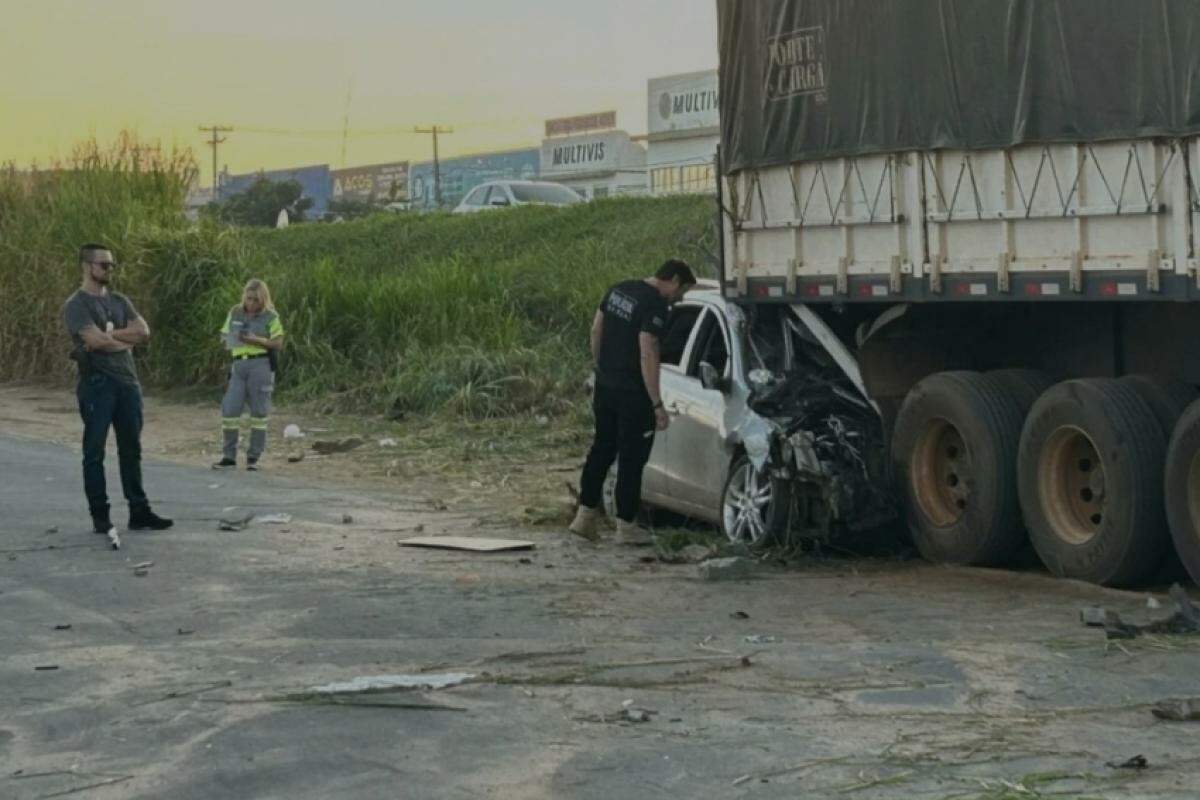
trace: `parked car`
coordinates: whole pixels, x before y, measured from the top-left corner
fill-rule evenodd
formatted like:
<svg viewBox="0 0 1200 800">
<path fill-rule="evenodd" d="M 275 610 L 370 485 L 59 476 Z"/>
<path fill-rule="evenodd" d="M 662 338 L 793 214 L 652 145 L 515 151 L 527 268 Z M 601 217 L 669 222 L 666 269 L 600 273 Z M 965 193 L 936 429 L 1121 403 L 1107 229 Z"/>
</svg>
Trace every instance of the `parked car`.
<svg viewBox="0 0 1200 800">
<path fill-rule="evenodd" d="M 894 517 L 895 503 L 887 489 L 886 453 L 879 411 L 867 396 L 854 357 L 823 321 L 803 305 L 761 305 L 747 311 L 722 297 L 714 282 L 704 281 L 673 307 L 662 342 L 661 397 L 672 419 L 668 430 L 658 433 L 642 479 L 643 503 L 717 524 L 730 540 L 756 546 L 787 533 L 802 538 L 828 539 L 843 529 L 862 530 Z M 603 492 L 606 514 L 615 518 L 615 467 Z"/>
<path fill-rule="evenodd" d="M 542 205 L 565 206 L 583 202 L 583 198 L 573 190 L 563 185 L 551 182 L 507 180 L 484 183 L 474 188 L 452 212 L 458 214 L 469 213 L 523 205 Z"/>
</svg>

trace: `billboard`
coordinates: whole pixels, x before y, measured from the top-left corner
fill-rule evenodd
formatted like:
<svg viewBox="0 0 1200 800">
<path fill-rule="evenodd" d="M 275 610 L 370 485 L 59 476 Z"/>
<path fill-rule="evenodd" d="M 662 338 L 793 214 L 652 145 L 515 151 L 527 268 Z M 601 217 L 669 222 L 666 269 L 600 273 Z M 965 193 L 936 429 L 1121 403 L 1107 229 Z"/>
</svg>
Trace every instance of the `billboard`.
<svg viewBox="0 0 1200 800">
<path fill-rule="evenodd" d="M 720 121 L 718 102 L 718 72 L 714 70 L 654 78 L 648 82 L 648 133 L 652 135 L 677 131 L 718 128 Z"/>
<path fill-rule="evenodd" d="M 612 129 L 616 127 L 616 111 L 609 111 L 571 117 L 551 119 L 545 122 L 545 134 L 546 138 L 569 135 L 582 132 Z"/>
<path fill-rule="evenodd" d="M 403 202 L 408 200 L 409 162 L 405 161 L 335 170 L 331 171 L 332 189 L 332 200 L 339 200 L 385 204 L 395 202 Z"/>
<path fill-rule="evenodd" d="M 548 177 L 558 177 L 578 173 L 582 174 L 626 170 L 645 170 L 645 150 L 632 142 L 628 134 L 623 131 L 607 131 L 607 132 L 544 140 L 541 147 L 541 175 Z"/>
<path fill-rule="evenodd" d="M 303 190 L 302 196 L 312 199 L 313 205 L 308 213 L 313 216 L 325 213 L 328 209 L 331 185 L 329 168 L 326 164 L 290 169 L 281 169 L 222 176 L 220 194 L 222 201 L 246 190 L 261 177 L 274 182 L 282 182 L 292 180 L 299 182 Z"/>
<path fill-rule="evenodd" d="M 440 167 L 443 207 L 449 209 L 457 205 L 466 194 L 477 185 L 494 180 L 532 180 L 538 177 L 539 153 L 537 149 L 532 148 L 494 153 L 471 155 L 440 160 Z M 409 172 L 409 199 L 414 208 L 429 210 L 436 208 L 434 185 L 434 171 L 432 162 L 422 162 L 411 165 Z"/>
</svg>

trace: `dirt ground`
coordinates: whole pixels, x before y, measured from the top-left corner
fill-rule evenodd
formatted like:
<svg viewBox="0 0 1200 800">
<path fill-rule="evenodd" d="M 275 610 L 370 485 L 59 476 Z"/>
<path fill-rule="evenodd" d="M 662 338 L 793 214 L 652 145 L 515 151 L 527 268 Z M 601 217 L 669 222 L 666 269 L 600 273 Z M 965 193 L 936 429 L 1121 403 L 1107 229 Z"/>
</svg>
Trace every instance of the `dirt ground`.
<svg viewBox="0 0 1200 800">
<path fill-rule="evenodd" d="M 205 469 L 217 456 L 217 407 L 148 400 L 144 444 L 155 466 L 147 484 L 179 521 L 169 536 L 129 536 L 115 555 L 73 521 L 81 507 L 77 473 L 78 419 L 70 392 L 39 387 L 0 386 L 0 506 L 6 506 L 0 530 L 0 707 L 0 796 L 19 798 L 389 797 L 612 798 L 840 797 L 877 799 L 1196 798 L 1200 779 L 1199 723 L 1158 721 L 1150 709 L 1165 698 L 1197 695 L 1197 638 L 1156 635 L 1116 643 L 1079 623 L 1079 609 L 1100 604 L 1134 622 L 1163 617 L 1171 610 L 1165 592 L 1117 592 L 1028 572 L 943 568 L 913 560 L 836 558 L 761 565 L 748 580 L 702 581 L 694 565 L 662 563 L 643 551 L 580 542 L 560 530 L 583 444 L 577 431 L 535 420 L 463 426 L 275 412 L 266 472 L 252 480 Z M 455 688 L 319 700 L 310 687 L 365 675 L 457 672 L 475 676 Z M 396 540 L 417 532 L 528 538 L 534 551 L 487 556 L 396 547 Z M 214 522 L 225 505 L 293 514 L 291 524 L 218 533 Z M 354 450 L 315 459 L 311 443 L 363 439 Z M 279 431 L 290 422 L 307 431 L 304 440 L 284 442 Z M 1117 766 L 1141 754 L 1146 769 Z"/>
</svg>

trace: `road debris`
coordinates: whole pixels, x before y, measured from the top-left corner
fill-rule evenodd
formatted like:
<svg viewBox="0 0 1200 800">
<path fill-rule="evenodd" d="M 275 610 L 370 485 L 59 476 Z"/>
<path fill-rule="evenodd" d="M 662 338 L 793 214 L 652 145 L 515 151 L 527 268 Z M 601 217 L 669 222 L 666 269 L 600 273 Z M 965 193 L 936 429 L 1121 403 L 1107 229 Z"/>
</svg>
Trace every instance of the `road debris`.
<svg viewBox="0 0 1200 800">
<path fill-rule="evenodd" d="M 727 557 L 729 558 L 712 559 L 705 561 L 699 565 L 697 575 L 699 579 L 706 581 L 743 580 L 751 577 L 758 563 L 751 559 L 740 557 Z"/>
<path fill-rule="evenodd" d="M 743 640 L 747 643 L 752 644 L 773 644 L 782 642 L 782 639 L 773 635 L 758 634 L 745 636 Z"/>
<path fill-rule="evenodd" d="M 1188 699 L 1175 699 L 1162 701 L 1154 705 L 1151 711 L 1156 718 L 1168 721 L 1200 721 L 1200 698 L 1190 698 Z"/>
<path fill-rule="evenodd" d="M 535 545 L 532 541 L 475 537 L 435 536 L 415 537 L 398 541 L 398 545 L 403 546 L 470 551 L 475 552 L 492 552 L 534 549 Z"/>
<path fill-rule="evenodd" d="M 133 565 L 132 569 L 147 569 L 154 566 L 155 561 L 144 561 L 137 564 Z"/>
<path fill-rule="evenodd" d="M 221 517 L 218 522 L 218 529 L 225 531 L 238 531 L 243 530 L 248 526 L 255 516 L 253 512 L 244 511 L 234 507 L 223 509 Z"/>
<path fill-rule="evenodd" d="M 292 520 L 292 515 L 284 513 L 271 513 L 267 514 L 257 515 L 253 518 L 253 522 L 264 524 L 289 524 Z"/>
<path fill-rule="evenodd" d="M 752 776 L 748 774 L 746 774 L 739 777 L 733 781 L 731 785 L 735 787 L 743 784 L 751 780 Z"/>
<path fill-rule="evenodd" d="M 68 623 L 62 624 L 56 624 L 53 629 L 57 631 L 61 631 L 70 630 L 72 627 L 72 625 Z"/>
<path fill-rule="evenodd" d="M 1080 610 L 1080 617 L 1082 624 L 1088 627 L 1099 627 L 1104 629 L 1107 639 L 1132 639 L 1147 633 L 1173 635 L 1200 635 L 1200 610 L 1192 602 L 1183 588 L 1177 584 L 1170 588 L 1169 596 L 1175 602 L 1177 609 L 1170 617 L 1141 625 L 1125 623 L 1116 612 L 1109 611 L 1101 607 L 1086 607 Z"/>
<path fill-rule="evenodd" d="M 348 452 L 362 446 L 365 442 L 362 438 L 354 436 L 335 441 L 323 440 L 314 441 L 311 446 L 312 450 L 317 453 L 323 455 L 329 455 Z"/>
<path fill-rule="evenodd" d="M 296 453 L 288 456 L 287 459 L 288 463 L 298 463 L 304 460 L 305 455 L 303 451 L 299 451 Z"/>
<path fill-rule="evenodd" d="M 309 691 L 317 695 L 354 694 L 388 691 L 402 689 L 442 689 L 462 684 L 474 678 L 473 673 L 452 672 L 446 673 L 381 675 L 377 676 L 361 676 L 345 682 L 338 682 L 312 687 Z"/>
<path fill-rule="evenodd" d="M 1124 769 L 1143 770 L 1149 767 L 1149 761 L 1143 755 L 1139 754 L 1119 763 L 1113 762 L 1106 762 L 1106 766 L 1113 769 Z"/>
<path fill-rule="evenodd" d="M 285 426 L 283 433 L 284 439 L 303 438 L 305 435 L 297 424 L 292 423 Z"/>
<path fill-rule="evenodd" d="M 59 532 L 59 528 L 56 526 L 51 526 L 44 531 L 45 534 L 55 534 Z"/>
<path fill-rule="evenodd" d="M 341 524 L 348 525 L 353 523 L 354 519 L 352 515 L 344 513 L 341 518 Z"/>
<path fill-rule="evenodd" d="M 378 440 L 378 445 L 382 448 L 392 448 L 398 446 L 398 441 L 394 438 L 390 437 L 386 437 Z"/>
<path fill-rule="evenodd" d="M 738 619 L 742 620 L 749 619 L 750 615 L 746 612 L 739 610 L 731 613 L 730 617 L 734 619 Z"/>
<path fill-rule="evenodd" d="M 34 671 L 54 671 L 59 669 L 59 667 L 56 663 L 52 665 L 38 665 L 34 667 Z"/>
<path fill-rule="evenodd" d="M 196 632 L 192 629 L 184 628 L 181 627 L 177 629 L 177 635 L 182 636 L 190 635 Z"/>
</svg>

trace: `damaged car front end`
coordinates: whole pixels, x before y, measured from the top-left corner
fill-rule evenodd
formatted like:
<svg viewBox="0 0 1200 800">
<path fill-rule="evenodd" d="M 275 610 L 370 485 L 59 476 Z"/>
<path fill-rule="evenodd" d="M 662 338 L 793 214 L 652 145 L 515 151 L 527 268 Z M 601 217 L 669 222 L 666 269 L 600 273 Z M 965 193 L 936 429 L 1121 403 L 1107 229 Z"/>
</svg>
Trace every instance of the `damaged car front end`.
<svg viewBox="0 0 1200 800">
<path fill-rule="evenodd" d="M 773 501 L 786 506 L 786 512 L 775 528 L 750 513 L 728 520 L 723 529 L 731 539 L 753 545 L 766 544 L 771 537 L 786 544 L 809 540 L 827 542 L 846 532 L 861 532 L 893 520 L 897 509 L 888 486 L 885 436 L 879 411 L 866 393 L 852 355 L 820 319 L 803 307 L 761 306 L 752 310 L 753 317 L 734 322 L 747 353 L 749 394 L 743 419 L 736 429 L 736 438 L 757 474 L 758 481 L 769 480 L 774 484 Z M 725 517 L 730 517 L 729 506 L 749 513 L 744 491 L 733 491 L 728 499 Z"/>
</svg>

